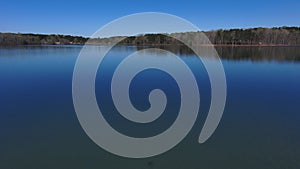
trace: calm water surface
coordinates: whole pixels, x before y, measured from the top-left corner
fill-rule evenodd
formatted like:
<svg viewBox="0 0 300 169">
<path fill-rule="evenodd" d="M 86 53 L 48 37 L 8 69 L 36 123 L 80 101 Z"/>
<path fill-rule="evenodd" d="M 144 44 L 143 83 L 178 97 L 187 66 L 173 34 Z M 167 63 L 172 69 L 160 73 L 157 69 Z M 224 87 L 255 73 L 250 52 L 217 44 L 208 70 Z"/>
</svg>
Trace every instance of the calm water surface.
<svg viewBox="0 0 300 169">
<path fill-rule="evenodd" d="M 178 145 L 170 151 L 155 157 L 143 159 L 129 159 L 116 156 L 105 151 L 92 142 L 82 129 L 77 119 L 72 100 L 72 76 L 76 59 L 82 47 L 78 46 L 33 46 L 29 47 L 0 48 L 0 168 L 6 169 L 45 169 L 49 168 L 74 169 L 93 168 L 114 169 L 178 169 L 189 168 L 226 169 L 239 168 L 280 169 L 284 168 L 295 169 L 300 169 L 300 47 L 236 47 L 217 48 L 222 58 L 227 80 L 227 100 L 224 114 L 220 124 L 213 136 L 203 144 L 198 144 L 197 140 L 209 108 L 210 98 L 210 86 L 208 76 L 200 60 L 191 53 L 180 50 L 171 51 L 179 55 L 190 67 L 196 77 L 201 95 L 201 104 L 197 121 L 189 135 Z M 114 108 L 110 95 L 109 88 L 112 73 L 119 62 L 138 48 L 120 46 L 114 48 L 104 60 L 104 65 L 98 72 L 96 82 L 96 91 L 97 99 L 106 98 L 105 102 L 98 102 L 108 122 L 118 131 L 135 137 L 146 137 L 155 135 L 162 132 L 170 126 L 177 116 L 180 99 L 177 83 L 167 74 L 157 70 L 150 70 L 142 72 L 132 81 L 131 92 L 132 103 L 140 110 L 145 110 L 150 107 L 147 101 L 149 91 L 154 88 L 160 88 L 165 91 L 171 106 L 167 106 L 166 112 L 157 121 L 144 125 L 133 123 L 121 117 Z M 91 47 L 96 52 L 100 47 Z"/>
</svg>

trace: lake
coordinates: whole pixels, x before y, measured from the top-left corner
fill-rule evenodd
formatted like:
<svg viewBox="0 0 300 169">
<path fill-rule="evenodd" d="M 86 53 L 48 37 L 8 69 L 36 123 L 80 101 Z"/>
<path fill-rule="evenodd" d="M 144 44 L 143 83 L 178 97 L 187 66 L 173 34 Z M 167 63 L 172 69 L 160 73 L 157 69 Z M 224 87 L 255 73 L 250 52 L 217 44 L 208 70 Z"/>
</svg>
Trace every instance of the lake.
<svg viewBox="0 0 300 169">
<path fill-rule="evenodd" d="M 174 48 L 168 49 L 176 54 L 190 67 L 198 83 L 201 100 L 200 110 L 196 123 L 186 138 L 178 145 L 166 153 L 153 157 L 142 159 L 131 159 L 117 156 L 105 151 L 94 143 L 85 133 L 81 127 L 74 109 L 72 97 L 72 79 L 75 63 L 82 46 L 56 46 L 27 46 L 0 48 L 0 168 L 19 169 L 61 169 L 81 169 L 86 168 L 93 169 L 97 168 L 110 169 L 180 169 L 187 168 L 228 169 L 237 168 L 280 169 L 284 168 L 295 169 L 300 169 L 300 47 L 216 47 L 222 59 L 227 81 L 227 99 L 224 113 L 218 128 L 209 140 L 200 145 L 197 141 L 210 105 L 210 87 L 209 78 L 200 60 L 191 52 Z M 180 99 L 177 85 L 168 74 L 155 70 L 144 71 L 132 81 L 132 102 L 137 109 L 144 110 L 149 109 L 148 95 L 152 88 L 161 88 L 166 94 L 172 106 L 167 106 L 168 111 L 157 120 L 148 124 L 136 124 L 122 118 L 113 107 L 109 87 L 112 73 L 120 61 L 130 54 L 141 48 L 133 46 L 117 46 L 111 50 L 105 58 L 105 65 L 97 75 L 96 82 L 96 94 L 99 106 L 105 111 L 104 116 L 110 124 L 114 124 L 113 128 L 120 132 L 131 136 L 144 137 L 152 136 L 162 132 L 170 126 L 177 117 Z M 91 46 L 92 51 L 102 47 Z M 100 103 L 100 98 L 108 98 Z M 158 57 L 165 57 L 163 52 Z"/>
</svg>

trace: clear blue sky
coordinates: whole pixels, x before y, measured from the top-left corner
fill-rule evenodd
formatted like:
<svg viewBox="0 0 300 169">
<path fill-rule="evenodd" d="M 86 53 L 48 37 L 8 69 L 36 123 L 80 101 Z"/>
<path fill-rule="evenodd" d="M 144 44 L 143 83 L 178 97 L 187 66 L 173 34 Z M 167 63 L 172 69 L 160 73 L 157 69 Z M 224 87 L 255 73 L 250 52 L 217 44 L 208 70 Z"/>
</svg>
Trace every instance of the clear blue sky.
<svg viewBox="0 0 300 169">
<path fill-rule="evenodd" d="M 284 0 L 280 1 L 274 0 L 254 0 L 250 1 L 238 0 L 217 0 L 213 1 L 203 0 L 194 0 L 196 1 L 182 0 L 110 0 L 106 1 L 96 0 L 97 1 L 87 0 L 82 1 L 56 0 L 47 1 L 39 0 L 25 0 L 21 1 L 13 0 L 6 0 L 1 2 L 0 9 L 0 32 L 42 33 L 67 34 L 89 36 L 102 26 L 111 21 L 125 15 L 140 12 L 163 12 L 173 14 L 188 20 L 195 24 L 202 30 L 237 28 L 257 27 L 292 26 L 300 26 L 300 0 Z"/>
</svg>

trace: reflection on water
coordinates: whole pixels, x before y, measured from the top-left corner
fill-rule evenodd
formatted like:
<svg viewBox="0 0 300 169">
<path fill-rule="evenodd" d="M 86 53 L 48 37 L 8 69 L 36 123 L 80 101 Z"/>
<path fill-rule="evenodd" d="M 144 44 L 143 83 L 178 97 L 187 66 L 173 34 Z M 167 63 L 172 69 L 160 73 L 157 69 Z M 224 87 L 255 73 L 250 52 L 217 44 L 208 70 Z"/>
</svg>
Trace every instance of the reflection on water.
<svg viewBox="0 0 300 169">
<path fill-rule="evenodd" d="M 285 61 L 289 61 L 293 62 L 296 61 L 300 61 L 300 47 L 216 47 L 217 50 L 220 56 L 225 59 L 236 60 L 242 60 L 263 61 L 280 61 L 278 62 Z"/>
<path fill-rule="evenodd" d="M 218 128 L 212 137 L 205 144 L 198 144 L 197 140 L 206 117 L 210 101 L 210 85 L 208 76 L 200 60 L 196 57 L 190 57 L 191 53 L 175 46 L 168 49 L 181 56 L 182 60 L 189 65 L 196 78 L 199 88 L 201 100 L 199 115 L 196 124 L 188 136 L 180 144 L 170 151 L 159 156 L 145 159 L 132 159 L 122 158 L 111 154 L 101 149 L 89 139 L 82 129 L 77 120 L 72 101 L 72 74 L 76 59 L 82 46 L 29 46 L 14 48 L 0 48 L 0 168 L 26 169 L 37 168 L 79 168 L 136 169 L 145 168 L 167 169 L 198 168 L 224 169 L 239 168 L 280 169 L 285 168 L 300 169 L 300 115 L 299 111 L 300 89 L 300 68 L 299 59 L 300 47 L 216 47 L 222 58 L 227 79 L 228 93 L 224 115 Z M 147 101 L 149 90 L 158 87 L 165 91 L 169 100 L 174 106 L 168 106 L 168 112 L 157 123 L 144 126 L 137 126 L 126 121 L 118 116 L 117 112 L 107 111 L 105 115 L 108 121 L 113 124 L 118 131 L 132 135 L 145 136 L 154 135 L 161 132 L 170 126 L 176 117 L 180 98 L 177 86 L 173 79 L 163 72 L 153 70 L 141 73 L 133 80 L 131 94 L 133 103 L 137 109 L 144 110 L 150 105 Z M 123 58 L 142 48 L 131 46 L 117 46 L 105 58 L 106 63 L 97 74 L 96 85 L 96 91 L 97 99 L 109 94 L 109 82 L 114 69 Z M 113 111 L 111 99 L 107 98 L 99 106 L 104 109 Z M 91 51 L 102 50 L 106 47 L 90 46 Z M 155 53 L 159 56 L 164 57 L 164 53 Z"/>
<path fill-rule="evenodd" d="M 296 62 L 300 61 L 300 47 L 296 46 L 215 46 L 215 48 L 221 58 L 227 60 L 240 60 L 263 61 L 275 61 L 282 62 L 286 61 L 291 62 Z M 20 55 L 22 50 L 14 50 L 17 49 L 31 49 L 26 53 L 31 52 L 30 56 L 31 55 L 38 55 L 46 49 L 52 52 L 67 52 L 71 50 L 77 49 L 81 49 L 82 46 L 78 45 L 44 45 L 42 46 L 39 45 L 35 46 L 29 46 L 7 47 L 0 47 L 0 56 L 3 57 L 7 56 L 11 54 L 15 56 Z M 147 48 L 157 48 L 169 51 L 180 56 L 195 56 L 194 52 L 186 46 L 180 45 L 165 45 L 143 46 L 128 46 L 120 45 L 114 47 L 114 51 L 124 52 L 125 51 L 130 51 L 133 49 L 137 50 L 141 50 Z M 92 46 L 91 44 L 90 49 L 96 51 L 106 47 L 107 46 Z M 198 46 L 197 49 L 204 51 L 212 47 L 204 46 Z"/>
<path fill-rule="evenodd" d="M 222 59 L 231 60 L 241 60 L 264 61 L 278 61 L 280 62 L 287 61 L 291 62 L 300 61 L 300 47 L 275 47 L 269 46 L 271 47 L 264 46 L 258 47 L 260 46 L 216 46 L 215 48 L 219 55 Z M 194 55 L 194 52 L 189 48 L 185 46 L 173 45 L 175 46 L 165 45 L 163 46 L 139 46 L 136 48 L 141 49 L 151 47 L 156 47 L 167 50 L 179 55 L 185 55 L 187 56 Z M 198 49 L 203 50 L 210 47 L 199 46 Z"/>
</svg>

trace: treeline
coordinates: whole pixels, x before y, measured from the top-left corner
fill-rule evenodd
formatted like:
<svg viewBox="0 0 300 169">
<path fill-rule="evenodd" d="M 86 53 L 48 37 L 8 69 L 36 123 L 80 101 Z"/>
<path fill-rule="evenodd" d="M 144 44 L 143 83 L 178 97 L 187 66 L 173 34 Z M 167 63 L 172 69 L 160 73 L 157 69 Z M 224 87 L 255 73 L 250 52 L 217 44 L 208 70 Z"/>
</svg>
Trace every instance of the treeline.
<svg viewBox="0 0 300 169">
<path fill-rule="evenodd" d="M 55 35 L 35 34 L 23 34 L 17 33 L 19 34 L 13 33 L 0 33 L 0 45 L 5 46 L 24 45 L 59 45 L 59 44 L 63 45 L 74 44 L 83 44 L 89 39 L 80 36 L 62 35 Z"/>
<path fill-rule="evenodd" d="M 202 32 L 190 32 L 167 34 L 148 34 L 137 36 L 127 37 L 118 44 L 129 45 L 182 45 L 182 43 L 171 37 L 175 37 L 189 41 L 190 44 L 205 44 L 209 43 L 204 39 L 202 38 L 201 34 L 204 33 L 212 44 L 219 45 L 300 45 L 300 27 L 277 27 L 273 28 L 260 28 L 238 29 L 221 30 Z M 92 44 L 106 44 L 125 37 L 114 37 L 114 39 L 108 38 L 100 38 L 87 41 Z"/>
<path fill-rule="evenodd" d="M 211 43 L 217 45 L 287 45 L 296 46 L 300 45 L 300 27 L 276 27 L 272 28 L 260 28 L 238 29 L 221 30 L 202 32 L 190 32 L 167 34 L 148 34 L 136 36 L 124 37 L 97 38 L 91 39 L 85 38 L 80 36 L 60 35 L 25 34 L 0 33 L 0 45 L 28 45 L 59 44 L 85 44 L 85 43 L 97 45 L 105 45 L 113 43 L 123 39 L 119 44 L 124 45 L 135 45 L 139 46 L 146 45 L 182 45 L 181 42 L 171 37 L 176 37 L 182 39 L 188 40 L 190 44 L 208 44 L 208 42 L 203 39 L 201 35 L 203 33 L 207 36 Z"/>
<path fill-rule="evenodd" d="M 205 32 L 205 33 L 209 39 L 213 44 L 220 44 L 243 45 L 300 45 L 300 27 L 275 27 L 273 28 L 261 28 L 241 29 L 219 30 L 215 31 Z"/>
</svg>

